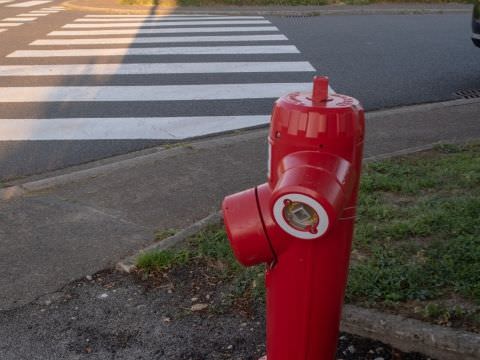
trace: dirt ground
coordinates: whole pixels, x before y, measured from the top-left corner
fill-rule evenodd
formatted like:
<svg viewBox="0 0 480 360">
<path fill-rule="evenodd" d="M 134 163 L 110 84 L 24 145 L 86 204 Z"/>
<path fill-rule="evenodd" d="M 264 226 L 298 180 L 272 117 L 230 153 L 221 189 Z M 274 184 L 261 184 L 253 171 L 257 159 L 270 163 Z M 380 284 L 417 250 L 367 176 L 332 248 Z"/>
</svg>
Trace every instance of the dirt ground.
<svg viewBox="0 0 480 360">
<path fill-rule="evenodd" d="M 0 312 L 0 358 L 9 360 L 24 359 L 172 359 L 187 360 L 216 359 L 256 360 L 265 353 L 264 310 L 262 304 L 241 304 L 229 301 L 224 292 L 229 285 L 210 281 L 193 267 L 182 267 L 152 281 L 143 279 L 137 275 L 125 275 L 115 272 L 103 272 L 68 285 L 59 292 L 45 296 L 33 303 L 13 310 Z M 392 359 L 429 359 L 419 354 L 404 354 L 384 344 L 345 334 L 340 334 L 337 358 L 346 360 L 361 359 L 387 360 Z"/>
</svg>

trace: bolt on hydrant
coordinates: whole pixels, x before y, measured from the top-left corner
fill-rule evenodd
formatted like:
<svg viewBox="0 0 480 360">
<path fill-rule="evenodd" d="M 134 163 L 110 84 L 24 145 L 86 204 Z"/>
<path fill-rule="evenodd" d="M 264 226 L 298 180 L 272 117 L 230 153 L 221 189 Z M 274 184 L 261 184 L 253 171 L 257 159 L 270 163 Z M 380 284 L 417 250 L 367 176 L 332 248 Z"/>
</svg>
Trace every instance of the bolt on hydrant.
<svg viewBox="0 0 480 360">
<path fill-rule="evenodd" d="M 267 316 L 267 360 L 332 360 L 335 355 L 342 307 L 348 272 L 349 258 L 353 233 L 364 138 L 364 110 L 355 98 L 328 92 L 328 77 L 314 77 L 313 93 L 292 93 L 277 100 L 274 106 L 268 139 L 269 147 L 268 182 L 251 189 L 225 197 L 222 207 L 227 234 L 237 260 L 247 267 L 266 262 Z"/>
</svg>

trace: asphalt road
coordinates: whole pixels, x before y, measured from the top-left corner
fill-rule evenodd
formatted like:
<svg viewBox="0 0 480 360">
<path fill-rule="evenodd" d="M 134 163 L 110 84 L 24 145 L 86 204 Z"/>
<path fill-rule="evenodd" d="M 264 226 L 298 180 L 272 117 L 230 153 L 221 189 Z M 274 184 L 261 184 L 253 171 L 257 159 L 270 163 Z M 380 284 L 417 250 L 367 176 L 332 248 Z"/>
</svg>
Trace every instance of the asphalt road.
<svg viewBox="0 0 480 360">
<path fill-rule="evenodd" d="M 266 84 L 267 90 L 272 83 L 290 84 L 299 89 L 305 88 L 314 73 L 307 68 L 310 63 L 319 73 L 328 75 L 335 90 L 359 98 L 368 110 L 453 99 L 457 90 L 477 88 L 480 79 L 475 70 L 480 54 L 469 39 L 469 14 L 417 15 L 384 15 L 301 17 L 267 17 L 271 24 L 256 20 L 261 24 L 229 24 L 224 26 L 277 26 L 276 31 L 216 32 L 197 33 L 192 35 L 207 35 L 286 36 L 288 40 L 252 40 L 174 44 L 131 44 L 129 50 L 157 47 L 200 45 L 204 46 L 287 47 L 270 54 L 218 54 L 214 51 L 207 54 L 134 55 L 129 54 L 73 56 L 49 56 L 58 50 L 74 52 L 79 49 L 112 49 L 119 45 L 32 45 L 32 41 L 52 39 L 52 31 L 88 31 L 89 28 L 66 28 L 86 14 L 67 11 L 59 11 L 0 33 L 0 66 L 25 65 L 32 69 L 42 65 L 111 64 L 169 64 L 183 62 L 199 63 L 248 61 L 253 62 L 307 63 L 302 71 L 264 71 L 225 73 L 162 73 L 126 74 L 59 74 L 52 76 L 24 75 L 0 76 L 0 118 L 9 119 L 13 132 L 22 130 L 17 138 L 4 135 L 0 144 L 0 180 L 6 180 L 43 172 L 149 147 L 171 140 L 264 124 L 267 120 L 275 94 L 252 95 L 250 84 Z M 49 141 L 42 138 L 38 127 L 27 121 L 26 125 L 17 119 L 36 120 L 43 118 L 87 121 L 90 125 L 81 122 L 68 128 L 58 121 L 49 125 Z M 132 134 L 145 124 L 151 116 L 162 120 L 182 117 L 186 120 L 178 125 L 174 122 L 166 129 L 150 128 L 163 134 Z M 165 102 L 155 90 L 148 101 L 141 101 L 145 93 L 132 94 L 132 86 L 170 86 L 164 94 L 183 93 Z M 128 101 L 97 101 L 94 91 L 105 86 L 117 88 L 119 96 L 137 97 Z M 0 18 L 7 18 L 59 4 L 52 2 L 28 8 L 15 8 L 0 4 Z M 235 84 L 230 88 L 209 96 L 203 85 Z M 87 94 L 54 93 L 61 87 L 69 92 L 73 86 L 93 89 Z M 117 120 L 135 119 L 137 127 L 119 126 Z M 190 95 L 177 91 L 177 85 L 194 85 Z M 203 116 L 201 124 L 184 123 L 197 116 Z M 135 39 L 159 36 L 151 33 L 134 35 Z M 117 34 L 99 36 L 119 38 L 129 36 L 118 34 L 118 28 L 112 28 Z M 73 36 L 57 35 L 53 39 L 71 39 Z M 33 57 L 31 50 L 48 50 Z M 226 124 L 219 121 L 222 116 L 231 116 Z M 236 94 L 221 100 L 224 92 Z M 98 36 L 78 35 L 82 38 L 98 38 Z M 88 101 L 78 101 L 83 96 Z"/>
</svg>

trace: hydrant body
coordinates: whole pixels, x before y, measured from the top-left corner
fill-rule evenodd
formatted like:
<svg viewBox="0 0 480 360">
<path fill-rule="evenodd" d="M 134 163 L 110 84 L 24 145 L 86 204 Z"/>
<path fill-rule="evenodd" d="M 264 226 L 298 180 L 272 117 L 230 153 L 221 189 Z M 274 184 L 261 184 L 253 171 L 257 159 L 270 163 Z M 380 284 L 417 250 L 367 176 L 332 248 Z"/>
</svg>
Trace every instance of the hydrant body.
<svg viewBox="0 0 480 360">
<path fill-rule="evenodd" d="M 335 355 L 342 306 L 347 278 L 350 251 L 353 232 L 364 137 L 364 112 L 356 99 L 338 94 L 328 94 L 328 79 L 315 77 L 313 93 L 295 93 L 282 97 L 275 103 L 268 140 L 269 146 L 268 182 L 255 188 L 226 197 L 223 203 L 224 220 L 228 236 L 237 259 L 246 266 L 266 262 L 267 314 L 267 360 L 322 360 L 333 359 Z"/>
</svg>

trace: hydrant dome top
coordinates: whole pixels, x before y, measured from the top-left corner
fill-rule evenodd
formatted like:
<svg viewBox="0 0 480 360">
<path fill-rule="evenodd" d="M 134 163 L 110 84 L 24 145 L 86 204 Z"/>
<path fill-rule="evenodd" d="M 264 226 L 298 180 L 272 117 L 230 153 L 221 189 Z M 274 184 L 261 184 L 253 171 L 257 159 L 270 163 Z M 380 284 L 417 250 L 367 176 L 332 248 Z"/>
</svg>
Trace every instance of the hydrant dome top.
<svg viewBox="0 0 480 360">
<path fill-rule="evenodd" d="M 315 76 L 313 80 L 313 88 L 311 93 L 307 92 L 297 92 L 291 93 L 280 98 L 277 102 L 292 105 L 295 107 L 322 110 L 338 110 L 344 108 L 350 108 L 355 106 L 359 106 L 359 102 L 354 98 L 348 96 L 330 92 L 328 77 L 320 76 Z"/>
</svg>

